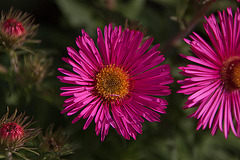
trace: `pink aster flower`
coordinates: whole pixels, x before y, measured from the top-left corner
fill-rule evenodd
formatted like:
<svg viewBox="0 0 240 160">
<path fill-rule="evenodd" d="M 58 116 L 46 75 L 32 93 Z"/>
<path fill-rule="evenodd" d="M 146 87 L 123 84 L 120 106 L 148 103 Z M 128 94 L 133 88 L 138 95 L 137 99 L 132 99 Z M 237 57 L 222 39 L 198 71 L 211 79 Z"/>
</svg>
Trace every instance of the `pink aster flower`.
<svg viewBox="0 0 240 160">
<path fill-rule="evenodd" d="M 184 108 L 188 108 L 197 107 L 197 110 L 190 116 L 199 119 L 197 129 L 201 128 L 205 129 L 207 126 L 212 129 L 212 135 L 214 135 L 219 128 L 223 132 L 227 139 L 230 129 L 236 136 L 240 136 L 240 58 L 240 18 L 239 7 L 233 16 L 231 8 L 227 8 L 227 12 L 218 12 L 219 24 L 218 22 L 213 14 L 208 18 L 206 16 L 206 21 L 204 27 L 210 39 L 211 44 L 208 43 L 196 33 L 190 36 L 192 40 L 184 39 L 191 47 L 191 49 L 196 56 L 182 56 L 192 62 L 194 64 L 190 64 L 185 67 L 179 67 L 183 72 L 180 74 L 191 77 L 177 82 L 183 85 L 181 87 L 182 89 L 177 92 L 190 95 Z"/>
<path fill-rule="evenodd" d="M 157 66 L 165 60 L 158 50 L 159 44 L 148 50 L 154 38 L 147 39 L 142 45 L 143 34 L 139 31 L 131 30 L 127 29 L 122 31 L 121 26 L 113 28 L 111 24 L 105 27 L 104 32 L 104 36 L 98 27 L 97 32 L 98 36 L 97 40 L 98 48 L 95 46 L 94 42 L 84 30 L 82 30 L 82 35 L 76 39 L 76 43 L 79 48 L 79 52 L 70 47 L 67 48 L 70 58 L 64 58 L 62 59 L 73 67 L 73 73 L 61 68 L 58 70 L 67 76 L 58 76 L 61 82 L 72 84 L 76 86 L 64 87 L 60 89 L 65 91 L 60 96 L 72 96 L 65 100 L 64 109 L 62 113 L 66 113 L 69 116 L 77 113 L 77 117 L 73 120 L 73 124 L 81 118 L 87 119 L 83 129 L 87 128 L 94 118 L 96 125 L 95 130 L 97 135 L 101 133 L 101 140 L 103 141 L 108 132 L 110 126 L 116 129 L 118 133 L 122 135 L 125 139 L 130 139 L 130 136 L 136 139 L 137 133 L 142 133 L 142 122 L 144 122 L 144 118 L 151 122 L 160 121 L 160 117 L 159 113 L 165 113 L 167 101 L 155 96 L 165 96 L 170 94 L 170 89 L 166 85 L 172 83 L 173 80 L 170 74 L 170 70 L 169 65 Z"/>
</svg>

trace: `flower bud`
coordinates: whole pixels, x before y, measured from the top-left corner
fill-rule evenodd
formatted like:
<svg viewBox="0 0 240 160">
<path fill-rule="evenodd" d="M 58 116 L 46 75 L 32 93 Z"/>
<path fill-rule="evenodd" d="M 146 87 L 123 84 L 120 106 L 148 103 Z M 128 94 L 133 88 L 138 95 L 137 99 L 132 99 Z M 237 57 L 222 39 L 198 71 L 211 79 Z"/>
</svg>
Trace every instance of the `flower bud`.
<svg viewBox="0 0 240 160">
<path fill-rule="evenodd" d="M 41 135 L 40 138 L 41 143 L 40 147 L 46 155 L 47 152 L 49 156 L 52 157 L 56 158 L 60 158 L 63 156 L 65 156 L 69 155 L 73 153 L 73 149 L 71 145 L 68 141 L 68 139 L 69 137 L 63 133 L 63 130 L 60 126 L 54 133 L 53 129 L 54 125 L 50 125 L 47 129 L 45 133 L 45 135 Z"/>
<path fill-rule="evenodd" d="M 9 118 L 9 109 L 7 106 L 7 113 L 1 117 L 0 122 L 0 149 L 2 149 L 11 155 L 13 153 L 19 156 L 24 157 L 26 157 L 17 151 L 21 150 L 25 150 L 37 154 L 33 149 L 34 148 L 29 148 L 27 147 L 27 143 L 31 141 L 34 138 L 40 133 L 40 129 L 36 128 L 29 128 L 30 125 L 32 125 L 32 120 L 28 121 L 27 121 L 29 117 L 27 115 L 26 117 L 24 113 L 20 113 L 17 117 L 17 109 L 15 109 L 15 112 Z"/>
<path fill-rule="evenodd" d="M 19 37 L 23 35 L 24 33 L 25 35 L 25 30 L 22 24 L 23 23 L 18 22 L 17 20 L 13 19 L 9 18 L 11 19 L 7 19 L 2 25 L 2 32 L 9 35 L 10 36 L 15 37 Z"/>
<path fill-rule="evenodd" d="M 34 55 L 30 55 L 25 57 L 24 59 L 22 68 L 18 74 L 17 79 L 16 77 L 17 83 L 18 83 L 25 87 L 26 86 L 31 86 L 35 85 L 38 87 L 44 79 L 49 73 L 49 71 L 48 70 L 52 62 L 51 59 L 49 59 L 47 58 L 45 53 L 35 53 Z"/>
<path fill-rule="evenodd" d="M 16 123 L 12 122 L 8 123 L 5 123 L 1 125 L 0 132 L 0 137 L 3 139 L 7 139 L 11 141 L 13 141 L 20 140 L 24 135 L 24 130 L 21 126 Z"/>
<path fill-rule="evenodd" d="M 27 13 L 23 13 L 19 11 L 13 11 L 13 9 L 12 7 L 8 13 L 3 13 L 3 11 L 1 15 L 0 26 L 0 41 L 2 45 L 6 47 L 11 49 L 15 49 L 20 47 L 28 40 L 32 38 L 35 34 L 36 30 L 38 26 L 33 24 L 34 21 L 31 15 Z"/>
</svg>

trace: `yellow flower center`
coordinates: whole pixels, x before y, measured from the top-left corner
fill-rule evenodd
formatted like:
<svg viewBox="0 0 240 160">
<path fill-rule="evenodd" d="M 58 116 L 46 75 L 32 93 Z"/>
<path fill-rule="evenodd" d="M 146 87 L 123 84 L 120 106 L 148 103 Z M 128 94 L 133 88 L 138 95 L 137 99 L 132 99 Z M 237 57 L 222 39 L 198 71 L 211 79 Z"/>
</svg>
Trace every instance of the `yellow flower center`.
<svg viewBox="0 0 240 160">
<path fill-rule="evenodd" d="M 121 69 L 122 68 L 117 67 L 114 65 L 107 65 L 106 67 L 102 68 L 100 72 L 96 75 L 96 89 L 99 94 L 105 99 L 109 101 L 118 100 L 124 97 L 125 96 L 129 93 L 129 78 L 128 74 Z"/>
<path fill-rule="evenodd" d="M 230 58 L 223 63 L 222 72 L 221 70 L 222 79 L 224 82 L 224 84 L 225 88 L 231 91 L 232 90 L 239 89 L 240 87 L 240 57 L 236 56 Z"/>
<path fill-rule="evenodd" d="M 233 67 L 232 72 L 232 80 L 231 78 L 233 85 L 234 83 L 235 87 L 240 88 L 240 63 L 238 63 Z"/>
</svg>

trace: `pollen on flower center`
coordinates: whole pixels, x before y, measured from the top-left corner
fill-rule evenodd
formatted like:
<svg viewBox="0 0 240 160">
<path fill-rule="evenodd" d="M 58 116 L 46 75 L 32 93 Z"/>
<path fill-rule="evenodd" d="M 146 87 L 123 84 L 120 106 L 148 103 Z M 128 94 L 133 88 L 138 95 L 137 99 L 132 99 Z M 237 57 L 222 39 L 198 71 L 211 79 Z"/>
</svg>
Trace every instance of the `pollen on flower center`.
<svg viewBox="0 0 240 160">
<path fill-rule="evenodd" d="M 0 130 L 0 137 L 7 139 L 16 140 L 17 140 L 21 139 L 24 135 L 24 129 L 19 125 L 16 123 L 12 122 L 10 123 L 6 123 L 1 125 Z"/>
<path fill-rule="evenodd" d="M 96 75 L 96 89 L 99 94 L 105 99 L 110 101 L 115 100 L 121 99 L 129 93 L 129 78 L 128 74 L 121 69 L 122 68 L 117 67 L 114 65 L 107 65 L 106 67 L 102 68 L 100 72 Z"/>
<path fill-rule="evenodd" d="M 12 36 L 20 36 L 24 34 L 25 32 L 25 30 L 22 24 L 21 23 L 14 19 L 8 19 L 3 23 L 2 30 L 2 31 Z"/>
<path fill-rule="evenodd" d="M 222 80 L 224 81 L 224 85 L 226 89 L 230 90 L 239 89 L 240 87 L 240 58 L 239 56 L 235 56 L 230 58 L 223 63 L 222 71 L 221 72 Z"/>
</svg>

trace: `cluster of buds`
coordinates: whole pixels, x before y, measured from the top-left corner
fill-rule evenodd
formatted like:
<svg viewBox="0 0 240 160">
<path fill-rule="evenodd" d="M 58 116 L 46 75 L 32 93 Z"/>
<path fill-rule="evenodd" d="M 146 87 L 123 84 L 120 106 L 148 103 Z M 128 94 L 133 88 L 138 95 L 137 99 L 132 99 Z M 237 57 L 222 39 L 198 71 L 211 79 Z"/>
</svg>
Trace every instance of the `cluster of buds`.
<svg viewBox="0 0 240 160">
<path fill-rule="evenodd" d="M 63 130 L 60 126 L 54 133 L 53 128 L 55 126 L 51 125 L 49 126 L 44 134 L 40 134 L 39 139 L 39 147 L 37 148 L 28 147 L 29 144 L 32 144 L 32 140 L 41 133 L 39 128 L 28 128 L 33 124 L 31 119 L 29 122 L 28 119 L 30 118 L 23 113 L 17 114 L 17 108 L 11 116 L 9 116 L 9 109 L 7 106 L 7 112 L 0 120 L 0 153 L 3 152 L 5 153 L 5 158 L 8 160 L 12 160 L 13 156 L 14 155 L 22 157 L 23 159 L 27 159 L 27 157 L 21 153 L 21 150 L 29 151 L 29 152 L 33 153 L 39 157 L 37 158 L 50 159 L 62 159 L 67 156 L 73 153 L 73 149 L 71 145 L 68 141 L 68 136 L 63 133 Z M 37 151 L 36 153 L 36 149 L 38 149 Z"/>
<path fill-rule="evenodd" d="M 52 158 L 59 159 L 63 159 L 62 157 L 69 155 L 73 153 L 73 149 L 70 143 L 68 143 L 68 141 L 69 137 L 63 133 L 63 130 L 60 126 L 54 133 L 53 130 L 54 125 L 50 125 L 47 129 L 45 133 L 45 135 L 40 135 L 40 143 L 41 141 L 40 148 L 41 148 L 43 153 L 42 154 L 44 155 L 45 159 L 54 159 Z"/>
<path fill-rule="evenodd" d="M 4 150 L 6 153 L 6 159 L 8 156 L 12 156 L 12 154 L 15 154 L 19 156 L 24 157 L 24 155 L 20 154 L 18 151 L 22 149 L 25 150 L 38 154 L 31 148 L 29 148 L 25 145 L 34 138 L 40 133 L 40 129 L 36 128 L 28 128 L 32 125 L 32 121 L 33 120 L 27 121 L 30 118 L 23 113 L 20 113 L 17 117 L 17 109 L 15 109 L 15 111 L 9 118 L 9 109 L 7 106 L 7 112 L 0 120 L 0 150 Z"/>
<path fill-rule="evenodd" d="M 23 14 L 22 12 L 18 11 L 13 11 L 13 9 L 12 7 L 8 13 L 1 12 L 0 29 L 0 40 L 3 46 L 7 47 L 5 48 L 15 49 L 21 47 L 27 40 L 32 38 L 35 34 L 38 26 L 33 24 L 34 20 L 30 14 L 26 13 Z"/>
<path fill-rule="evenodd" d="M 29 42 L 39 42 L 32 39 L 36 33 L 38 25 L 34 25 L 34 17 L 27 13 L 23 13 L 19 11 L 14 11 L 12 7 L 8 13 L 2 12 L 0 22 L 0 47 L 5 49 L 8 54 L 9 52 L 11 65 L 9 69 L 3 66 L 2 72 L 12 74 L 14 79 L 10 82 L 16 82 L 20 87 L 24 85 L 24 89 L 28 89 L 35 85 L 39 87 L 45 76 L 49 74 L 47 71 L 51 64 L 51 59 L 47 58 L 45 53 L 40 51 L 36 52 L 31 49 L 26 47 L 25 44 Z M 68 136 L 64 135 L 61 128 L 59 128 L 53 133 L 53 126 L 49 127 L 46 132 L 45 135 L 41 134 L 40 139 L 41 139 L 38 152 L 36 152 L 35 148 L 29 148 L 28 145 L 32 144 L 32 139 L 36 137 L 40 133 L 40 129 L 36 128 L 29 128 L 32 124 L 32 120 L 27 121 L 30 118 L 23 113 L 17 114 L 17 108 L 12 116 L 9 116 L 9 108 L 7 108 L 7 112 L 0 120 L 0 155 L 3 151 L 6 159 L 11 160 L 14 154 L 26 159 L 24 150 L 29 151 L 38 155 L 38 157 L 45 157 L 48 159 L 60 159 L 72 153 L 72 148 L 68 142 Z M 24 53 L 32 53 L 30 54 L 22 54 Z M 14 75 L 13 73 L 8 71 L 14 71 Z M 41 155 L 37 154 L 41 151 Z"/>
<path fill-rule="evenodd" d="M 32 39 L 36 33 L 38 25 L 34 24 L 34 20 L 33 16 L 27 13 L 22 12 L 11 8 L 8 12 L 4 13 L 3 10 L 1 14 L 0 25 L 0 45 L 9 55 L 10 66 L 6 66 L 0 65 L 0 72 L 6 73 L 8 78 L 10 78 L 9 83 L 15 82 L 21 88 L 23 87 L 28 90 L 32 88 L 35 84 L 37 88 L 47 74 L 47 70 L 51 64 L 51 60 L 46 58 L 46 54 L 41 51 L 34 51 L 33 49 L 29 48 L 24 44 L 31 43 L 39 43 L 40 41 Z M 14 85 L 13 83 L 9 85 Z"/>
</svg>

